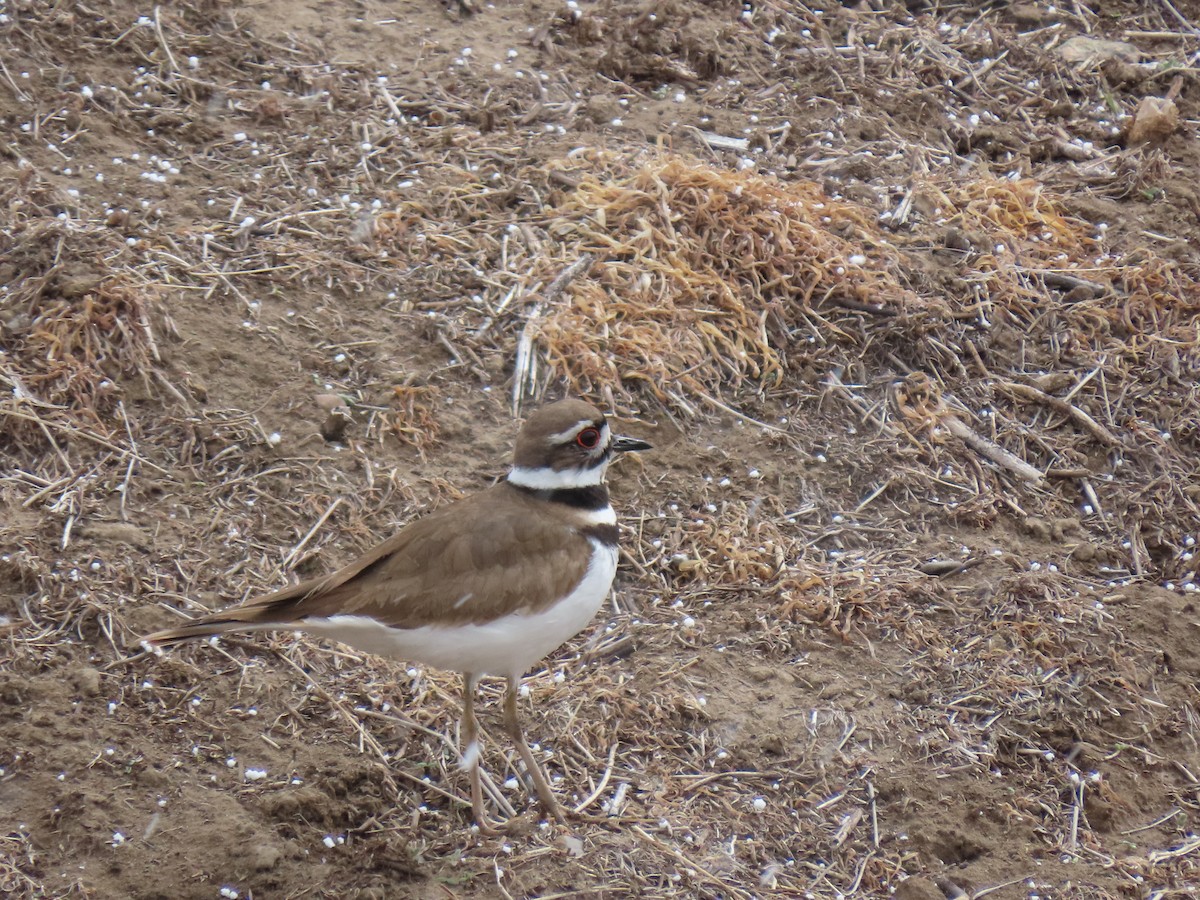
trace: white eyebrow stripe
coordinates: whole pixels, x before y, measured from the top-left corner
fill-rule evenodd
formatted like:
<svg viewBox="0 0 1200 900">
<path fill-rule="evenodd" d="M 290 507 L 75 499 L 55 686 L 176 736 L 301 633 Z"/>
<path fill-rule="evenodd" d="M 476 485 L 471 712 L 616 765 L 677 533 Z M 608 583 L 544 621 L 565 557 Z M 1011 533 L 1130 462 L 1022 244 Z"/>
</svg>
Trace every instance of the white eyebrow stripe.
<svg viewBox="0 0 1200 900">
<path fill-rule="evenodd" d="M 575 437 L 587 427 L 594 427 L 594 422 L 590 419 L 580 421 L 570 428 L 560 433 L 550 435 L 549 440 L 556 443 L 564 442 Z M 608 423 L 605 423 L 605 429 Z"/>
</svg>

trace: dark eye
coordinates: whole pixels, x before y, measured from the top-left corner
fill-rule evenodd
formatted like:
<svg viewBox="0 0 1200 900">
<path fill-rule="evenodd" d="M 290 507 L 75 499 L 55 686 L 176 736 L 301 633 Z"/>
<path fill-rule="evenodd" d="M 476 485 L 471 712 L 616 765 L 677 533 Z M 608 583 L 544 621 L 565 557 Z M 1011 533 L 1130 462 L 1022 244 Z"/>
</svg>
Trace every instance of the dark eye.
<svg viewBox="0 0 1200 900">
<path fill-rule="evenodd" d="M 594 449 L 598 444 L 600 440 L 600 431 L 594 427 L 590 427 L 583 430 L 577 435 L 576 442 L 580 447 L 587 449 Z"/>
</svg>

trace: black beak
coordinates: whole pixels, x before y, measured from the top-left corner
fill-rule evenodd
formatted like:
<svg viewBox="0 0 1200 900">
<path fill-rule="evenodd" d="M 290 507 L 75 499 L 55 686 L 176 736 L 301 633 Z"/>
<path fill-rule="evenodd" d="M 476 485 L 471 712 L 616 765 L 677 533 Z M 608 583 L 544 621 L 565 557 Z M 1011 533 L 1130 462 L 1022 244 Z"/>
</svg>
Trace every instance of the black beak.
<svg viewBox="0 0 1200 900">
<path fill-rule="evenodd" d="M 617 436 L 612 440 L 611 449 L 615 452 L 619 452 L 640 451 L 652 449 L 652 445 L 645 441 L 638 439 L 625 436 Z"/>
</svg>

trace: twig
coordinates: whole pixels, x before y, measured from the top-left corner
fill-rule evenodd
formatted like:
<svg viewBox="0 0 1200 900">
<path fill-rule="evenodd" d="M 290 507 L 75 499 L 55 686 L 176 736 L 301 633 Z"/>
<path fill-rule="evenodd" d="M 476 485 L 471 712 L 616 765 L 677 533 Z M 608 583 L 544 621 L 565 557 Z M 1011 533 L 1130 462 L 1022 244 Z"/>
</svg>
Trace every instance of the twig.
<svg viewBox="0 0 1200 900">
<path fill-rule="evenodd" d="M 344 499 L 343 497 L 337 497 L 303 537 L 280 563 L 276 568 L 274 574 L 277 575 L 288 569 L 309 541 L 324 524 L 336 509 L 340 506 Z"/>
<path fill-rule="evenodd" d="M 533 353 L 533 344 L 536 324 L 541 315 L 542 306 L 540 302 L 534 304 L 528 315 L 519 337 L 514 368 L 511 402 L 514 415 L 520 415 L 520 411 L 527 387 L 532 388 L 536 377 L 535 359 Z"/>
<path fill-rule="evenodd" d="M 723 880 L 695 861 L 689 858 L 674 847 L 655 837 L 638 825 L 634 825 L 631 831 L 642 840 L 672 858 L 710 883 L 719 887 L 723 895 L 749 899 L 752 895 L 738 887 Z"/>
<path fill-rule="evenodd" d="M 1080 483 L 1081 489 L 1087 498 L 1095 514 L 1102 517 L 1105 515 L 1097 494 L 1087 478 L 1081 478 Z"/>
<path fill-rule="evenodd" d="M 748 424 L 785 436 L 791 436 L 787 430 L 752 418 L 742 413 L 700 390 L 694 390 L 693 393 L 709 404 L 727 413 Z"/>
<path fill-rule="evenodd" d="M 1081 810 L 1083 806 L 1083 796 L 1085 788 L 1085 783 L 1078 773 L 1072 772 L 1072 786 L 1071 795 L 1072 799 L 1071 820 L 1067 843 L 1067 849 L 1074 854 L 1078 845 L 1078 832 Z"/>
<path fill-rule="evenodd" d="M 573 808 L 576 813 L 581 813 L 591 805 L 603 792 L 607 785 L 612 773 L 618 747 L 618 743 L 614 742 L 611 748 L 604 773 L 600 781 L 594 791 L 580 803 Z"/>
<path fill-rule="evenodd" d="M 1026 276 L 1040 278 L 1045 284 L 1065 290 L 1070 290 L 1082 288 L 1091 292 L 1094 297 L 1099 297 L 1123 294 L 1112 287 L 1083 279 L 1065 272 L 1045 269 L 1033 269 L 1017 266 L 1015 270 Z"/>
<path fill-rule="evenodd" d="M 990 440 L 978 434 L 954 415 L 947 413 L 938 420 L 953 434 L 978 453 L 997 464 L 1012 471 L 1023 479 L 1039 486 L 1046 480 L 1043 473 Z"/>
<path fill-rule="evenodd" d="M 892 485 L 893 480 L 888 478 L 876 488 L 867 495 L 855 508 L 854 512 L 859 513 Z"/>
<path fill-rule="evenodd" d="M 996 386 L 1018 396 L 1037 401 L 1072 419 L 1100 441 L 1109 446 L 1120 446 L 1120 440 L 1085 412 L 1072 404 L 1044 392 L 1032 386 L 1009 381 L 998 381 Z"/>
<path fill-rule="evenodd" d="M 747 151 L 751 145 L 748 138 L 738 138 L 730 137 L 716 133 L 693 128 L 692 130 L 701 142 L 710 148 L 716 150 L 743 152 Z"/>
<path fill-rule="evenodd" d="M 133 456 L 139 464 L 153 469 L 163 475 L 171 477 L 171 472 L 107 440 L 84 429 L 71 427 L 8 409 L 0 409 L 0 415 L 5 415 L 49 426 L 75 437 L 81 437 L 114 452 L 119 453 L 122 457 Z"/>
<path fill-rule="evenodd" d="M 1188 31 L 1195 37 L 1200 37 L 1200 30 L 1194 25 L 1168 0 L 1160 0 L 1160 2 L 1173 17 Z"/>
<path fill-rule="evenodd" d="M 828 374 L 824 381 L 824 386 L 831 392 L 852 406 L 860 414 L 860 420 L 865 424 L 869 423 L 877 427 L 882 434 L 892 438 L 898 438 L 902 433 L 890 425 L 882 416 L 876 417 L 871 415 L 871 408 L 860 398 L 851 391 L 847 385 L 842 381 L 838 372 L 834 371 Z"/>
<path fill-rule="evenodd" d="M 23 103 L 29 103 L 30 99 L 28 95 L 20 89 L 9 71 L 2 58 L 0 58 L 0 72 L 4 75 L 5 79 L 11 86 L 16 97 Z"/>
<path fill-rule="evenodd" d="M 872 844 L 874 848 L 879 849 L 880 843 L 878 821 L 877 798 L 875 787 L 871 780 L 867 780 L 866 785 L 869 804 L 872 838 Z"/>
<path fill-rule="evenodd" d="M 1180 807 L 1172 807 L 1169 811 L 1157 819 L 1145 825 L 1119 832 L 1123 836 L 1129 835 L 1152 829 L 1163 824 L 1180 813 Z"/>
<path fill-rule="evenodd" d="M 1015 884 L 1021 883 L 1027 880 L 1029 876 L 1027 875 L 1006 882 L 979 889 L 970 895 L 970 900 L 976 900 Z M 966 896 L 964 891 L 963 896 Z"/>
<path fill-rule="evenodd" d="M 593 253 L 585 253 L 565 270 L 543 291 L 542 301 L 546 304 L 552 304 L 557 298 L 573 280 L 589 268 L 595 257 Z"/>
<path fill-rule="evenodd" d="M 1193 835 L 1184 839 L 1178 846 L 1168 850 L 1158 851 L 1152 851 L 1147 855 L 1147 859 L 1152 866 L 1168 860 L 1176 859 L 1190 854 L 1200 848 L 1200 836 Z"/>
<path fill-rule="evenodd" d="M 535 360 L 533 354 L 533 343 L 543 307 L 551 305 L 573 280 L 589 268 L 595 257 L 590 253 L 584 253 L 581 257 L 560 273 L 543 292 L 541 300 L 535 303 L 527 317 L 519 338 L 514 373 L 511 402 L 513 415 L 519 415 L 522 403 L 526 396 L 526 387 L 532 387 L 536 379 Z"/>
<path fill-rule="evenodd" d="M 1010 50 L 1006 49 L 997 56 L 983 63 L 977 70 L 970 72 L 954 84 L 954 89 L 961 90 L 973 82 L 982 87 L 978 80 L 995 66 L 1007 57 Z"/>
<path fill-rule="evenodd" d="M 166 39 L 162 25 L 159 6 L 154 7 L 154 27 L 157 38 L 171 66 L 171 75 L 176 76 L 181 74 L 181 69 L 175 59 Z"/>
<path fill-rule="evenodd" d="M 128 521 L 126 510 L 126 505 L 130 482 L 138 455 L 138 450 L 132 432 L 128 417 L 123 401 L 118 401 L 118 407 L 126 432 L 132 452 L 129 459 L 124 479 L 117 489 L 120 495 L 119 510 L 119 516 L 122 521 Z"/>
</svg>

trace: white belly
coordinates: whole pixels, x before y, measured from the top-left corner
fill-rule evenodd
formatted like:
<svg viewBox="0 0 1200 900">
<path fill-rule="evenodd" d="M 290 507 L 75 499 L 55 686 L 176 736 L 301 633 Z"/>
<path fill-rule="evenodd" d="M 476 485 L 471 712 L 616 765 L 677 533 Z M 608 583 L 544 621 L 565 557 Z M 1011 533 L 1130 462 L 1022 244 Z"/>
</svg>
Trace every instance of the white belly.
<svg viewBox="0 0 1200 900">
<path fill-rule="evenodd" d="M 451 671 L 518 677 L 553 650 L 583 630 L 593 618 L 610 590 L 617 566 L 617 549 L 592 540 L 593 554 L 587 573 L 571 594 L 549 608 L 533 613 L 513 613 L 488 623 L 401 629 L 387 626 L 369 617 L 348 615 L 306 620 L 300 630 L 337 640 L 362 650 L 382 656 L 416 662 Z"/>
</svg>

